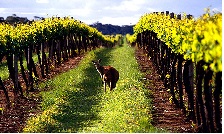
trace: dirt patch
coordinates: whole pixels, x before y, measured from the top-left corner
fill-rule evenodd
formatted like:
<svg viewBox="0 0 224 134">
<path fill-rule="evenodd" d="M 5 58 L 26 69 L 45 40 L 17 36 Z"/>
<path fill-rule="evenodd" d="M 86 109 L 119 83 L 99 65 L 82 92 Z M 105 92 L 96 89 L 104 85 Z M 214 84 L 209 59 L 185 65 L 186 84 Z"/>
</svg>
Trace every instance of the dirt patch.
<svg viewBox="0 0 224 134">
<path fill-rule="evenodd" d="M 181 109 L 175 107 L 175 104 L 171 103 L 170 103 L 169 99 L 171 95 L 170 94 L 164 86 L 162 80 L 161 82 L 160 76 L 157 72 L 153 64 L 146 55 L 141 49 L 136 49 L 135 54 L 140 67 L 140 70 L 145 74 L 145 78 L 144 79 L 147 84 L 147 88 L 153 92 L 153 125 L 158 128 L 163 129 L 165 129 L 171 132 L 184 133 L 190 133 L 195 132 L 194 128 L 192 127 L 192 123 L 188 121 L 186 116 L 182 111 Z"/>
<path fill-rule="evenodd" d="M 41 111 L 41 109 L 39 105 L 41 101 L 41 98 L 38 90 L 28 93 L 30 94 L 26 97 L 20 97 L 19 96 L 17 100 L 14 100 L 14 96 L 12 86 L 13 88 L 13 84 L 11 80 L 7 80 L 3 82 L 8 92 L 10 98 L 11 104 L 10 108 L 6 108 L 6 100 L 2 90 L 0 90 L 0 108 L 4 108 L 2 109 L 4 110 L 0 109 L 0 132 L 3 133 L 13 133 L 22 132 L 22 130 L 25 125 L 28 118 L 35 115 Z M 59 74 L 67 71 L 73 68 L 75 68 L 84 56 L 85 55 L 81 55 L 74 58 L 70 58 L 68 61 L 64 62 L 58 67 L 54 68 L 47 77 L 47 78 L 44 79 L 40 77 L 41 78 L 39 80 L 42 82 L 46 80 L 54 77 Z M 19 80 L 22 86 L 25 86 L 25 84 L 22 78 L 23 77 L 19 77 Z M 39 76 L 41 76 L 40 74 L 40 68 L 37 67 L 37 69 Z"/>
</svg>

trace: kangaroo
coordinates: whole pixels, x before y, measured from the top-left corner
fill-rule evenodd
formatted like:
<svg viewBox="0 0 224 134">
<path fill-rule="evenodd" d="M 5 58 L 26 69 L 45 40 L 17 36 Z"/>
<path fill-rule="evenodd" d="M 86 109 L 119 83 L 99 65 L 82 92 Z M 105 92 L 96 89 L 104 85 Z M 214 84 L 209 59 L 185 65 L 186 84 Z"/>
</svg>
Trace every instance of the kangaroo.
<svg viewBox="0 0 224 134">
<path fill-rule="evenodd" d="M 110 88 L 110 91 L 112 91 L 112 89 L 116 87 L 116 84 L 119 78 L 119 73 L 114 67 L 108 66 L 102 66 L 100 65 L 101 59 L 100 59 L 96 61 L 92 61 L 92 62 L 96 68 L 96 69 L 99 73 L 104 84 L 104 89 L 106 93 L 106 85 L 107 83 Z"/>
</svg>

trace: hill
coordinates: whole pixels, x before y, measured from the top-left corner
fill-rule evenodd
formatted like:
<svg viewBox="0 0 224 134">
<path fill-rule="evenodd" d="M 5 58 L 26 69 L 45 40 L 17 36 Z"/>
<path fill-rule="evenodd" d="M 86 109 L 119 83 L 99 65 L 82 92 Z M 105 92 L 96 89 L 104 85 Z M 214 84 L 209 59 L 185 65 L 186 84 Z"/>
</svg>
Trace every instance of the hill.
<svg viewBox="0 0 224 134">
<path fill-rule="evenodd" d="M 104 24 L 97 22 L 96 23 L 89 25 L 92 27 L 97 28 L 97 30 L 101 32 L 105 35 L 120 34 L 124 35 L 128 33 L 131 34 L 133 34 L 133 26 L 135 25 L 125 25 L 121 26 L 109 24 Z"/>
</svg>

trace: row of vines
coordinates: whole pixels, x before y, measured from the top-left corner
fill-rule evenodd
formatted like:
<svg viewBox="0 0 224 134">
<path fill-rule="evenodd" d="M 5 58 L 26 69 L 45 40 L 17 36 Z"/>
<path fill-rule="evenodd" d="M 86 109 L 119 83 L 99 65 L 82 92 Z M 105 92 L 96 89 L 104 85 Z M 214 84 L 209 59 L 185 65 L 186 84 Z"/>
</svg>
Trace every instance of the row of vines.
<svg viewBox="0 0 224 134">
<path fill-rule="evenodd" d="M 59 66 L 63 61 L 67 61 L 68 59 L 76 56 L 83 52 L 91 50 L 101 46 L 112 47 L 118 41 L 121 36 L 106 36 L 97 30 L 79 21 L 69 17 L 61 18 L 53 17 L 42 20 L 33 22 L 29 24 L 18 24 L 10 25 L 4 23 L 0 24 L 0 58 L 1 64 L 6 63 L 9 71 L 9 76 L 12 81 L 14 86 L 13 91 L 15 98 L 18 98 L 18 96 L 24 96 L 24 91 L 28 92 L 34 90 L 35 81 L 39 79 L 40 77 L 45 78 L 49 73 L 51 71 L 52 67 Z M 8 105 L 10 105 L 10 99 L 9 101 L 8 91 L 4 84 L 5 77 L 3 80 L 0 76 L 0 89 L 2 89 L 7 101 Z M 24 81 L 26 86 L 21 86 L 21 82 L 19 81 L 19 77 L 22 77 L 23 81 Z M 38 58 L 38 63 L 35 63 L 33 58 L 36 54 Z M 24 67 L 24 58 L 28 67 L 26 68 Z M 38 74 L 37 67 L 41 68 L 40 69 L 40 76 Z"/>
<path fill-rule="evenodd" d="M 165 86 L 171 94 L 170 100 L 180 108 L 183 109 L 190 120 L 194 121 L 197 127 L 199 132 L 222 132 L 221 115 L 221 105 L 220 105 L 222 89 L 222 13 L 217 13 L 211 14 L 208 12 L 196 20 L 189 15 L 180 16 L 182 15 L 176 15 L 168 12 L 144 14 L 134 28 L 134 34 L 126 36 L 132 45 L 136 45 L 140 48 L 142 48 L 155 64 L 159 73 L 160 73 Z"/>
</svg>

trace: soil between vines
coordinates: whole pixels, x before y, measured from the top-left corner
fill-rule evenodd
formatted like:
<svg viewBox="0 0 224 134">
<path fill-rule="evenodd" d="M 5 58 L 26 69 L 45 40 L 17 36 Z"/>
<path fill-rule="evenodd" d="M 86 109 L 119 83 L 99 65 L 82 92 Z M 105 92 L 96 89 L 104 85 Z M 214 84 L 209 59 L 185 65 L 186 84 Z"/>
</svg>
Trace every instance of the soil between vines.
<svg viewBox="0 0 224 134">
<path fill-rule="evenodd" d="M 158 128 L 165 129 L 171 132 L 178 133 L 191 133 L 195 132 L 195 129 L 191 126 L 191 122 L 187 121 L 187 118 L 180 109 L 175 107 L 175 104 L 170 103 L 169 100 L 170 96 L 171 96 L 165 88 L 162 81 L 160 80 L 159 75 L 156 70 L 152 62 L 147 58 L 142 49 L 136 49 L 135 53 L 137 61 L 138 61 L 140 69 L 145 75 L 146 84 L 148 89 L 152 90 L 153 100 L 153 125 Z"/>
</svg>

